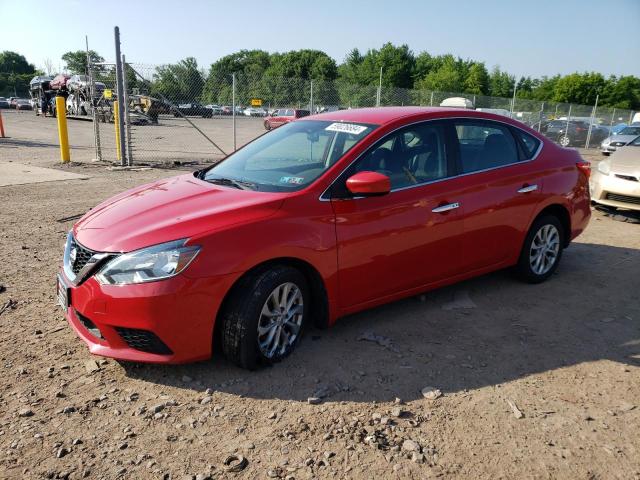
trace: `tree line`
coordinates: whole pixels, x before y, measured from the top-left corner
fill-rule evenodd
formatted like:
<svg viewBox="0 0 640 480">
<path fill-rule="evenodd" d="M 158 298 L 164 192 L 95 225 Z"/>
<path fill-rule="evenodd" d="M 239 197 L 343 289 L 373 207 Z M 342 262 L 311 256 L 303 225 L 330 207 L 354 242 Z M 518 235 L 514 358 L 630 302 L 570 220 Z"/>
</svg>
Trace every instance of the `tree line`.
<svg viewBox="0 0 640 480">
<path fill-rule="evenodd" d="M 308 101 L 311 95 L 310 80 L 314 83 L 313 89 L 314 103 L 362 106 L 375 104 L 378 84 L 383 84 L 381 104 L 427 103 L 428 92 L 434 91 L 509 98 L 515 93 L 518 99 L 592 105 L 598 95 L 600 105 L 625 109 L 640 110 L 640 78 L 633 76 L 606 76 L 596 72 L 575 73 L 563 75 L 518 78 L 496 66 L 489 70 L 483 62 L 448 55 L 432 55 L 427 52 L 414 54 L 407 45 L 397 46 L 387 42 L 379 49 L 371 49 L 363 53 L 356 49 L 351 50 L 340 65 L 323 51 L 306 49 L 273 54 L 262 50 L 244 50 L 222 57 L 205 70 L 200 68 L 195 58 L 188 57 L 176 63 L 159 67 L 146 82 L 127 71 L 129 82 L 151 94 L 160 94 L 175 102 L 198 100 L 204 103 L 229 104 L 232 92 L 231 77 L 236 74 L 236 92 L 239 103 L 247 103 L 249 98 L 261 98 L 277 106 Z M 5 95 L 36 73 L 36 68 L 18 53 L 0 52 L 0 95 Z M 86 51 L 76 51 L 63 54 L 66 70 L 73 73 L 84 73 L 86 68 Z M 92 62 L 104 61 L 100 55 L 91 51 Z M 97 73 L 107 77 L 112 73 L 100 66 Z"/>
</svg>

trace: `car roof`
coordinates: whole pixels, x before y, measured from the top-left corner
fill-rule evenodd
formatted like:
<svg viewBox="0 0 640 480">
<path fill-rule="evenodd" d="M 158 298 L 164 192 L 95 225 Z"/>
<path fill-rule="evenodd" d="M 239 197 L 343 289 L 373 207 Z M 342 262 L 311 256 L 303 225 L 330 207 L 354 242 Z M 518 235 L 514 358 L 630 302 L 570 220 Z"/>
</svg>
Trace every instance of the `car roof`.
<svg viewBox="0 0 640 480">
<path fill-rule="evenodd" d="M 413 117 L 420 118 L 430 118 L 461 117 L 480 118 L 502 122 L 520 126 L 520 128 L 525 127 L 520 122 L 501 115 L 469 109 L 450 107 L 423 107 L 407 106 L 405 107 L 378 107 L 355 109 L 333 111 L 302 118 L 300 121 L 319 120 L 323 120 L 341 122 L 352 122 L 373 124 L 382 126 L 396 121 L 402 119 L 409 120 Z"/>
</svg>

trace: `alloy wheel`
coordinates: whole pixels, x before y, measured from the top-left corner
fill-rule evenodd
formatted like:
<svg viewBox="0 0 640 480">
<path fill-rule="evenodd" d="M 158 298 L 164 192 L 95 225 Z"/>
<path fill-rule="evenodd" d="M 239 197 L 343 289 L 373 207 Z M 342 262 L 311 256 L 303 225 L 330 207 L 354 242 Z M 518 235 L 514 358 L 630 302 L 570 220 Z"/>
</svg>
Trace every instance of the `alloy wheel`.
<svg viewBox="0 0 640 480">
<path fill-rule="evenodd" d="M 560 235 L 558 230 L 553 224 L 546 224 L 541 227 L 535 235 L 531 244 L 529 259 L 531 268 L 534 273 L 538 275 L 544 275 L 551 269 L 557 260 L 560 249 Z"/>
<path fill-rule="evenodd" d="M 280 285 L 273 290 L 263 305 L 258 323 L 258 345 L 261 352 L 266 358 L 272 358 L 283 355 L 293 347 L 299 335 L 302 324 L 304 311 L 303 296 L 299 287 L 290 281 Z"/>
<path fill-rule="evenodd" d="M 559 144 L 564 147 L 568 147 L 570 144 L 570 138 L 567 136 L 569 135 L 563 135 L 560 139 Z"/>
</svg>

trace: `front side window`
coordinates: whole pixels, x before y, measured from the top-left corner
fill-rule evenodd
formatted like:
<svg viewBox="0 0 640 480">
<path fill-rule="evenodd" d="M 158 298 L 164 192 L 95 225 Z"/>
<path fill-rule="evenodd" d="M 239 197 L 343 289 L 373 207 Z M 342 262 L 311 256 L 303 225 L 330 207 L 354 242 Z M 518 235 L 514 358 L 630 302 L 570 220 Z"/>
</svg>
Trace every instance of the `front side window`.
<svg viewBox="0 0 640 480">
<path fill-rule="evenodd" d="M 462 173 L 468 173 L 498 167 L 515 163 L 519 161 L 518 149 L 514 138 L 507 126 L 488 121 L 464 120 L 456 120 L 454 124 L 459 147 L 459 167 Z"/>
<path fill-rule="evenodd" d="M 287 192 L 301 189 L 314 181 L 375 129 L 375 125 L 312 120 L 288 123 L 253 141 L 201 175 L 202 179 L 211 182 L 241 188 L 272 192 Z"/>
<path fill-rule="evenodd" d="M 347 177 L 361 171 L 374 171 L 386 175 L 391 179 L 391 190 L 434 181 L 447 177 L 449 172 L 447 163 L 445 125 L 438 122 L 427 122 L 417 125 L 406 127 L 383 138 L 348 170 Z"/>
</svg>

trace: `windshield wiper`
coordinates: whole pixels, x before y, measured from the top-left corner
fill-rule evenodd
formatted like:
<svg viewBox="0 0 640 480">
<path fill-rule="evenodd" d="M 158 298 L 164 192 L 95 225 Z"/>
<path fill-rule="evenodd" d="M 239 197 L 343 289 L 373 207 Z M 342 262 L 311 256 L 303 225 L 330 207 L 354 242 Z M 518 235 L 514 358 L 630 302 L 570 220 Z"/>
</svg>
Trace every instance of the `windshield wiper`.
<svg viewBox="0 0 640 480">
<path fill-rule="evenodd" d="M 257 188 L 256 184 L 250 182 L 238 180 L 222 177 L 218 177 L 216 178 L 209 178 L 204 180 L 206 181 L 215 184 L 226 186 L 230 186 L 238 189 L 245 190 L 249 189 L 252 190 L 256 190 Z"/>
</svg>

